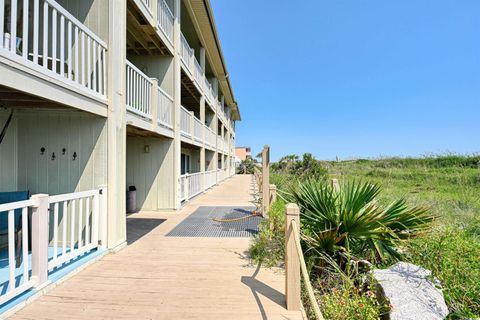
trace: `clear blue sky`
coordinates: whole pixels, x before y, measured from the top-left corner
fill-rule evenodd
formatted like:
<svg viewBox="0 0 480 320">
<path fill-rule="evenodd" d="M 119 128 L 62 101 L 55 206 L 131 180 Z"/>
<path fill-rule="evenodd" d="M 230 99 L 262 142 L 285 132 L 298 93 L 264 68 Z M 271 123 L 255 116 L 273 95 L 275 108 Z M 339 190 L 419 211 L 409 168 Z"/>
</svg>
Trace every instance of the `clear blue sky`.
<svg viewBox="0 0 480 320">
<path fill-rule="evenodd" d="M 410 156 L 444 152 L 471 153 L 480 151 L 480 0 L 408 0 L 396 1 L 374 0 L 311 0 L 307 1 L 259 0 L 212 0 L 215 18 L 236 98 L 241 108 L 242 122 L 237 123 L 237 146 L 251 146 L 256 155 L 267 142 L 271 147 L 273 160 L 286 154 L 310 152 L 320 159 L 389 156 Z"/>
</svg>

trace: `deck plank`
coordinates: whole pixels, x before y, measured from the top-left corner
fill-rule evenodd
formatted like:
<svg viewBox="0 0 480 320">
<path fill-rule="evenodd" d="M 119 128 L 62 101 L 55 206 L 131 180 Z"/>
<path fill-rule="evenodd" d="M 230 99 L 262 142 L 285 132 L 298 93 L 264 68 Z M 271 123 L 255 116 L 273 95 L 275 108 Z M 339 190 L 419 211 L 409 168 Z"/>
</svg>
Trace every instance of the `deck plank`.
<svg viewBox="0 0 480 320">
<path fill-rule="evenodd" d="M 250 265 L 246 254 L 251 238 L 189 238 L 164 237 L 168 232 L 200 206 L 218 206 L 225 205 L 252 206 L 252 176 L 235 176 L 193 200 L 179 212 L 142 212 L 129 217 L 129 222 L 138 219 L 128 229 L 129 239 L 138 239 L 119 252 L 108 255 L 58 286 L 14 315 L 12 319 L 239 319 L 288 319 L 295 320 L 302 319 L 300 312 L 288 312 L 284 305 L 284 276 L 281 270 L 265 269 Z M 160 225 L 156 219 L 166 219 Z M 149 223 L 156 228 L 148 230 Z"/>
</svg>

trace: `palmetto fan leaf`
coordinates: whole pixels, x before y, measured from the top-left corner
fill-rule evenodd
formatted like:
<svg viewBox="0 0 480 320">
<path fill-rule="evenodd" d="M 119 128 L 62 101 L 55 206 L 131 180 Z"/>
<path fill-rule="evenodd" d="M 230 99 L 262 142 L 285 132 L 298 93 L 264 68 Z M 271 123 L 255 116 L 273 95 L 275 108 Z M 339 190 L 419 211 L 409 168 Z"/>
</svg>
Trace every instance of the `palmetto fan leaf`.
<svg viewBox="0 0 480 320">
<path fill-rule="evenodd" d="M 296 202 L 301 208 L 301 221 L 306 243 L 317 251 L 331 252 L 336 247 L 342 247 L 352 254 L 363 255 L 374 253 L 376 257 L 382 258 L 387 254 L 396 258 L 400 257 L 395 247 L 400 240 L 413 236 L 428 227 L 433 218 L 426 207 L 408 207 L 404 198 L 395 201 L 386 207 L 382 207 L 377 204 L 377 199 L 381 191 L 379 185 L 354 181 L 343 184 L 338 192 L 322 181 L 307 181 L 299 184 L 292 192 L 290 201 Z"/>
</svg>

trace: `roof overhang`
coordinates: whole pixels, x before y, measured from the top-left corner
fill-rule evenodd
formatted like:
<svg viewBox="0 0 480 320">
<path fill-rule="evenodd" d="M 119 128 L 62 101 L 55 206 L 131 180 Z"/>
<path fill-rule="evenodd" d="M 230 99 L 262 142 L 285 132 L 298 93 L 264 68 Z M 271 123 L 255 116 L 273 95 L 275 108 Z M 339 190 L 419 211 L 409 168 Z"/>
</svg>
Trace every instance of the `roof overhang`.
<svg viewBox="0 0 480 320">
<path fill-rule="evenodd" d="M 233 120 L 237 121 L 241 120 L 239 107 L 235 99 L 224 57 L 222 52 L 211 5 L 209 0 L 186 0 L 185 5 L 189 13 L 200 40 L 205 48 L 206 56 L 218 81 L 220 87 L 225 97 L 225 104 L 231 109 Z"/>
</svg>

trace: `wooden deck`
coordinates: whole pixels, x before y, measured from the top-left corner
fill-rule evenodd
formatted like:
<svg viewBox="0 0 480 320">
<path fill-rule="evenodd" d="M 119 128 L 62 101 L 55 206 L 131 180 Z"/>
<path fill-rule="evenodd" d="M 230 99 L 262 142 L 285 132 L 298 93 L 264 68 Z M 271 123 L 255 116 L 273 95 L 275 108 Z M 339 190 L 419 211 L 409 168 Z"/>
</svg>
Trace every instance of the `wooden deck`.
<svg viewBox="0 0 480 320">
<path fill-rule="evenodd" d="M 302 319 L 300 312 L 287 312 L 284 306 L 284 276 L 282 272 L 251 266 L 245 254 L 251 240 L 247 238 L 185 238 L 165 237 L 165 235 L 199 206 L 232 205 L 247 206 L 252 204 L 252 176 L 235 176 L 193 200 L 181 212 L 144 212 L 130 216 L 128 220 L 128 246 L 117 253 L 108 255 L 58 286 L 15 314 L 14 319 L 205 319 Z"/>
</svg>

